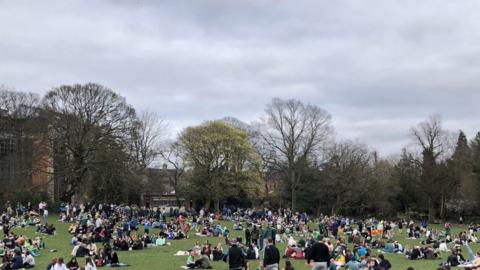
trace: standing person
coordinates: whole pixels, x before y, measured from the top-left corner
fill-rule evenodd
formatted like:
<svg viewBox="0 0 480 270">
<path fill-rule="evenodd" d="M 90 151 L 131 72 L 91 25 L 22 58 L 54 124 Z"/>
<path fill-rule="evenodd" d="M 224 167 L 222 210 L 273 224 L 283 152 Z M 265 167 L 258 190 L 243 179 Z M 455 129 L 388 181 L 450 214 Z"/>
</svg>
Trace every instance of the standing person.
<svg viewBox="0 0 480 270">
<path fill-rule="evenodd" d="M 258 246 L 259 232 L 258 227 L 255 225 L 253 225 L 253 228 L 251 232 L 251 239 L 252 243 L 253 243 L 257 246 Z"/>
<path fill-rule="evenodd" d="M 279 251 L 273 244 L 273 240 L 272 238 L 268 238 L 267 246 L 265 247 L 263 263 L 263 266 L 265 270 L 278 270 L 279 268 L 280 255 Z"/>
<path fill-rule="evenodd" d="M 245 261 L 245 256 L 242 249 L 238 246 L 238 242 L 234 239 L 231 243 L 231 247 L 229 248 L 228 253 L 224 258 L 225 262 L 228 258 L 229 270 L 242 270 L 244 269 Z"/>
<path fill-rule="evenodd" d="M 48 217 L 49 213 L 47 208 L 45 207 L 43 210 L 43 216 L 45 224 L 49 223 L 48 222 Z"/>
<path fill-rule="evenodd" d="M 310 247 L 306 255 L 307 263 L 309 265 L 311 261 L 313 264 L 312 270 L 327 270 L 330 264 L 330 252 L 328 247 L 325 243 L 317 241 Z"/>
<path fill-rule="evenodd" d="M 249 246 L 251 243 L 251 236 L 250 225 L 247 225 L 246 229 L 245 230 L 245 240 L 246 246 Z"/>
<path fill-rule="evenodd" d="M 144 231 L 147 235 L 149 234 L 150 222 L 148 219 L 145 219 L 144 224 Z"/>
<path fill-rule="evenodd" d="M 46 204 L 45 202 L 41 201 L 38 206 L 39 211 L 39 215 L 43 216 L 43 211 Z"/>
</svg>

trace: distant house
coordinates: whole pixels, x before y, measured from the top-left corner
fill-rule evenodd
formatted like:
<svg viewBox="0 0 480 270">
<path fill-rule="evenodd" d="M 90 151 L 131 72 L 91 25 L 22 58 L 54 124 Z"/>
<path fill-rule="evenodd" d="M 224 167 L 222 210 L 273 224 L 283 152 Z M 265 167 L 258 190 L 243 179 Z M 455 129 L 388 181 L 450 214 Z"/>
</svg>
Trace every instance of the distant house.
<svg viewBox="0 0 480 270">
<path fill-rule="evenodd" d="M 177 207 L 184 204 L 184 200 L 182 199 L 177 200 L 173 181 L 175 172 L 176 171 L 172 169 L 168 169 L 166 165 L 163 165 L 163 168 L 146 168 L 146 187 L 142 195 L 142 200 L 143 204 L 147 207 Z"/>
<path fill-rule="evenodd" d="M 51 179 L 53 171 L 51 164 L 51 158 L 50 149 L 48 145 L 49 142 L 40 138 L 29 132 L 28 121 L 37 121 L 37 118 L 26 119 L 13 117 L 3 110 L 0 114 L 0 184 L 3 188 L 0 194 L 4 200 L 9 200 L 13 196 L 13 192 L 17 191 L 19 187 L 28 189 L 35 192 L 42 191 L 47 192 L 51 198 L 53 195 L 53 187 Z"/>
</svg>

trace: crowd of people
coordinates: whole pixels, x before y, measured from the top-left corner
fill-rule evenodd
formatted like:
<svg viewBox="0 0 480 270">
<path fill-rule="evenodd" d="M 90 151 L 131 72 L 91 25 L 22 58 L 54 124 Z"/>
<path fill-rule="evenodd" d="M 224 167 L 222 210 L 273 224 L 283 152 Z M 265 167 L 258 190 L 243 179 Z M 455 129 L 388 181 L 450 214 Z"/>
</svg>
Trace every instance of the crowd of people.
<svg viewBox="0 0 480 270">
<path fill-rule="evenodd" d="M 455 235 L 451 233 L 452 224 L 446 223 L 443 230 L 431 228 L 426 220 L 417 222 L 402 220 L 385 221 L 373 218 L 359 219 L 337 216 L 322 216 L 314 218 L 304 213 L 294 213 L 287 209 L 272 210 L 264 209 L 232 209 L 226 208 L 219 212 L 210 212 L 204 209 L 189 212 L 171 208 L 152 208 L 124 205 L 87 203 L 83 204 L 62 204 L 60 208 L 60 221 L 70 224 L 68 230 L 71 235 L 71 258 L 66 264 L 62 258 L 54 258 L 47 269 L 93 269 L 104 266 L 129 266 L 120 262 L 117 251 L 133 251 L 170 245 L 176 241 L 193 237 L 197 239 L 191 249 L 179 254 L 187 257 L 184 269 L 211 269 L 213 261 L 224 261 L 231 270 L 252 269 L 252 262 L 257 261 L 264 269 L 271 270 L 282 269 L 293 270 L 293 260 L 299 260 L 310 266 L 313 270 L 326 269 L 330 270 L 347 269 L 386 270 L 393 268 L 383 254 L 396 254 L 408 260 L 439 260 L 439 269 L 459 266 L 469 269 L 480 269 L 480 253 L 474 254 L 469 244 L 479 242 L 476 233 L 480 228 L 472 223 L 466 230 Z M 30 268 L 35 266 L 35 259 L 46 246 L 41 236 L 30 239 L 22 235 L 15 235 L 11 229 L 16 227 L 35 226 L 37 233 L 55 235 L 57 231 L 52 223 L 48 223 L 48 206 L 42 201 L 37 207 L 27 204 L 6 205 L 2 214 L 2 227 L 4 239 L 0 246 L 0 252 L 3 256 L 2 269 Z M 406 237 L 419 243 L 411 247 L 402 245 L 398 240 L 405 228 Z M 77 259 L 85 257 L 85 265 L 80 267 Z M 449 254 L 444 260 L 440 257 L 445 251 Z M 467 253 L 466 259 L 462 254 L 462 247 Z M 277 249 L 280 242 L 285 249 Z M 211 245 L 212 239 L 218 243 Z M 280 265 L 281 257 L 285 263 Z M 199 239 L 204 238 L 203 244 Z"/>
<path fill-rule="evenodd" d="M 0 244 L 0 255 L 2 258 L 1 269 L 18 269 L 33 268 L 36 263 L 34 258 L 40 256 L 41 250 L 45 249 L 46 245 L 42 234 L 55 234 L 55 227 L 51 224 L 47 223 L 48 216 L 45 202 L 41 202 L 36 209 L 30 202 L 25 206 L 19 203 L 13 205 L 8 201 L 4 207 L 4 211 L 1 212 L 1 221 L 0 226 L 3 233 L 3 240 Z M 32 238 L 19 234 L 14 233 L 12 229 L 19 227 L 27 227 L 29 226 L 36 226 L 36 232 L 40 234 Z M 43 216 L 44 223 L 40 222 Z"/>
</svg>

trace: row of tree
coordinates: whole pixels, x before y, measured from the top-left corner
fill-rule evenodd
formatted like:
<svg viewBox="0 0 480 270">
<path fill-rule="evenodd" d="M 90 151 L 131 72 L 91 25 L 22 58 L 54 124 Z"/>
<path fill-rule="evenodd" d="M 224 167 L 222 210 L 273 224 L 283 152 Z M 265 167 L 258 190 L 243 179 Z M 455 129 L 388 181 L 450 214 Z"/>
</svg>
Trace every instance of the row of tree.
<svg viewBox="0 0 480 270">
<path fill-rule="evenodd" d="M 16 192 L 23 194 L 36 194 L 39 188 L 54 194 L 56 200 L 69 201 L 75 196 L 86 200 L 119 201 L 131 202 L 139 201 L 141 192 L 142 172 L 153 162 L 157 155 L 156 148 L 161 135 L 162 122 L 151 113 L 137 114 L 132 106 L 127 103 L 125 99 L 110 89 L 97 84 L 90 83 L 83 85 L 61 86 L 50 91 L 42 98 L 35 94 L 19 92 L 4 88 L 0 92 L 0 107 L 2 111 L 1 144 L 14 146 L 9 151 L 0 156 L 0 165 L 6 170 L 13 171 L 9 177 L 0 178 L 9 189 L 2 189 L 3 200 L 15 199 Z M 48 183 L 42 182 L 43 186 L 32 185 L 32 179 L 43 177 L 48 179 Z M 17 158 L 14 156 L 30 156 L 29 160 Z M 12 167 L 11 160 L 15 160 L 14 164 L 26 164 L 21 166 Z"/>
<path fill-rule="evenodd" d="M 32 164 L 41 164 L 37 167 L 17 169 L 19 178 L 37 173 L 50 173 L 59 199 L 68 200 L 75 196 L 90 200 L 141 203 L 141 193 L 149 186 L 144 186 L 145 170 L 154 163 L 166 163 L 172 172 L 169 176 L 180 204 L 182 198 L 198 207 L 219 209 L 223 205 L 268 205 L 274 207 L 289 207 L 296 211 L 308 211 L 316 214 L 333 213 L 356 215 L 404 213 L 426 214 L 432 219 L 449 217 L 461 214 L 474 214 L 480 201 L 480 134 L 469 142 L 463 132 L 459 132 L 456 144 L 451 132 L 444 130 L 438 116 L 431 117 L 411 130 L 412 140 L 417 147 L 411 151 L 403 149 L 398 158 L 383 159 L 365 145 L 358 142 L 335 140 L 330 114 L 319 107 L 296 100 L 273 99 L 266 107 L 264 120 L 247 124 L 233 118 L 207 121 L 197 126 L 187 127 L 173 140 L 164 139 L 165 127 L 162 119 L 151 113 L 138 113 L 119 95 L 110 89 L 97 84 L 55 87 L 42 98 L 36 95 L 5 89 L 0 90 L 0 107 L 3 111 L 2 117 L 19 124 L 17 128 L 2 127 L 2 140 L 32 140 L 34 156 Z M 0 177 L 5 184 L 14 185 L 21 191 L 28 190 L 28 185 L 8 177 Z M 11 158 L 20 149 L 14 149 L 7 155 L 0 155 L 0 161 Z M 14 193 L 4 191 L 2 196 L 6 198 Z M 16 141 L 17 148 L 26 143 Z M 43 158 L 43 162 L 34 161 Z"/>
</svg>

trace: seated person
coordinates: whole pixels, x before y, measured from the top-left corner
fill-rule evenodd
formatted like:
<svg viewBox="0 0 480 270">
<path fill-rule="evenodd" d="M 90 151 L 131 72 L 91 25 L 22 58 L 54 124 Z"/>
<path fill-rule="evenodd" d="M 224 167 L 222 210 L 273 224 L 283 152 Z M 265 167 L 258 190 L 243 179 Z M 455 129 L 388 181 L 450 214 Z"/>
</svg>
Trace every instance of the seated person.
<svg viewBox="0 0 480 270">
<path fill-rule="evenodd" d="M 23 267 L 26 268 L 33 268 L 35 265 L 35 260 L 33 256 L 31 255 L 29 251 L 26 251 L 23 260 Z"/>
<path fill-rule="evenodd" d="M 295 251 L 294 248 L 295 245 L 288 245 L 285 250 L 284 255 L 283 257 L 286 258 L 288 258 L 292 256 L 292 253 L 293 255 Z"/>
<path fill-rule="evenodd" d="M 234 230 L 243 230 L 243 227 L 241 223 L 235 223 L 233 227 Z"/>
<path fill-rule="evenodd" d="M 79 269 L 79 265 L 77 260 L 75 256 L 74 255 L 66 265 L 69 270 L 77 270 Z"/>
<path fill-rule="evenodd" d="M 16 248 L 14 252 L 14 255 L 11 262 L 11 269 L 20 269 L 24 268 L 23 259 L 21 252 L 19 248 Z"/>
<path fill-rule="evenodd" d="M 155 244 L 155 246 L 162 246 L 166 245 L 166 240 L 164 236 L 162 234 L 160 237 L 156 239 Z"/>
<path fill-rule="evenodd" d="M 305 254 L 301 248 L 299 247 L 293 247 L 294 251 L 294 252 L 290 257 L 294 259 L 305 259 Z"/>
<path fill-rule="evenodd" d="M 465 263 L 465 260 L 462 254 L 457 250 L 453 250 L 451 254 L 447 259 L 447 264 L 451 266 L 457 266 L 461 264 Z"/>
<path fill-rule="evenodd" d="M 223 248 L 221 244 L 222 243 L 218 243 L 216 247 L 213 249 L 212 253 L 213 261 L 218 261 L 223 260 L 224 255 L 223 250 Z"/>
<path fill-rule="evenodd" d="M 423 258 L 423 254 L 422 254 L 419 246 L 415 246 L 412 250 L 406 253 L 408 259 L 411 260 L 415 260 Z"/>
<path fill-rule="evenodd" d="M 118 255 L 115 250 L 114 252 L 113 249 L 110 253 L 109 261 L 111 266 L 116 266 L 120 265 L 119 258 L 118 259 Z"/>
<path fill-rule="evenodd" d="M 209 258 L 205 255 L 207 254 L 201 253 L 200 257 L 196 260 L 195 259 L 194 268 L 201 269 L 210 269 L 213 267 L 210 265 L 210 261 Z"/>
<path fill-rule="evenodd" d="M 187 258 L 186 266 L 191 269 L 195 268 L 195 252 L 194 252 L 191 250 L 189 250 L 189 256 Z"/>
</svg>

